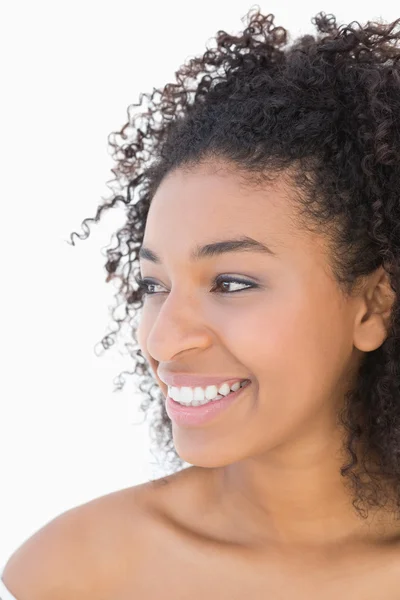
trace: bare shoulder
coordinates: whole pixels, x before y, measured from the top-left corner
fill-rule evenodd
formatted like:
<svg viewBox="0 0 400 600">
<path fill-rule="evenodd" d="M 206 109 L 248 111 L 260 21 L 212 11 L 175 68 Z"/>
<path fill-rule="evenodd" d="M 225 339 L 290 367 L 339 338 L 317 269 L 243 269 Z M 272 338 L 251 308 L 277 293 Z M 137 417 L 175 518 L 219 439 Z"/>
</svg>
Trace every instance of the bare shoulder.
<svg viewBox="0 0 400 600">
<path fill-rule="evenodd" d="M 26 540 L 10 557 L 4 569 L 2 577 L 4 583 L 17 600 L 56 600 L 112 598 L 118 590 L 135 587 L 135 577 L 146 571 L 154 549 L 168 530 L 169 508 L 174 505 L 174 498 L 180 497 L 188 487 L 186 481 L 194 475 L 187 470 L 183 472 L 111 493 L 69 510 L 56 517 Z"/>
<path fill-rule="evenodd" d="M 146 539 L 148 526 L 151 522 L 151 507 L 144 502 L 149 495 L 149 489 L 155 485 L 151 482 L 111 493 L 69 510 L 57 516 L 27 539 L 10 557 L 3 571 L 2 580 L 11 593 L 19 600 L 57 600 L 84 599 L 107 597 L 107 587 L 112 587 L 127 559 L 126 554 L 129 550 L 129 560 L 132 567 L 143 555 L 138 549 L 142 549 Z"/>
</svg>

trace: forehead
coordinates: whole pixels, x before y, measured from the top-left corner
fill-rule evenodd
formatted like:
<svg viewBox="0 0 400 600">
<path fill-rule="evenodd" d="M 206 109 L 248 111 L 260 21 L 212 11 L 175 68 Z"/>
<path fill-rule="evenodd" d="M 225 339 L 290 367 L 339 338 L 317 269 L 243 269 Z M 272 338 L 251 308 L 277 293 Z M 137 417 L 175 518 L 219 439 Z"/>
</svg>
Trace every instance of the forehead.
<svg viewBox="0 0 400 600">
<path fill-rule="evenodd" d="M 178 168 L 167 176 L 161 183 L 152 200 L 147 219 L 144 244 L 153 246 L 164 247 L 171 235 L 179 235 L 180 247 L 191 247 L 193 243 L 235 234 L 246 234 L 266 243 L 278 250 L 295 244 L 296 240 L 304 237 L 304 233 L 296 225 L 295 204 L 290 195 L 290 187 L 285 177 L 279 177 L 272 183 L 267 183 L 261 187 L 252 186 L 231 169 L 216 168 L 205 165 L 198 165 L 189 169 Z"/>
</svg>

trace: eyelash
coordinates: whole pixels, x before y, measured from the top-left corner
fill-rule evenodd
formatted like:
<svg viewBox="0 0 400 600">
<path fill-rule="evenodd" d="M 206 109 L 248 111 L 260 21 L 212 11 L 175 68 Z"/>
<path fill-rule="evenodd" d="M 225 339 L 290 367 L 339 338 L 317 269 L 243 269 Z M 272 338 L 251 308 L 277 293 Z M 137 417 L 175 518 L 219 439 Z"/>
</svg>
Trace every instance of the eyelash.
<svg viewBox="0 0 400 600">
<path fill-rule="evenodd" d="M 232 294 L 244 291 L 248 289 L 260 287 L 257 284 L 247 281 L 232 277 L 224 276 L 219 276 L 215 278 L 213 283 L 218 287 L 222 282 L 237 283 L 249 286 L 248 287 L 240 290 L 236 290 L 232 292 L 219 292 L 223 295 Z M 144 296 L 151 296 L 156 295 L 163 292 L 149 292 L 147 285 L 160 285 L 155 282 L 149 278 L 143 278 L 143 279 L 139 276 L 137 280 L 139 284 L 139 289 L 143 290 Z"/>
</svg>

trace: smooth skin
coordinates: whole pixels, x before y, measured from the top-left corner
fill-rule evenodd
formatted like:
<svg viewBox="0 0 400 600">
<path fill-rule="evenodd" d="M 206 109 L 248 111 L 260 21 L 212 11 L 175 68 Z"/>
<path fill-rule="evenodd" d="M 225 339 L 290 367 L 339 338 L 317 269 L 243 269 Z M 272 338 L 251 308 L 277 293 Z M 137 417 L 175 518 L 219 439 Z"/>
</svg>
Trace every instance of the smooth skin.
<svg viewBox="0 0 400 600">
<path fill-rule="evenodd" d="M 167 478 L 105 496 L 60 516 L 15 553 L 2 578 L 19 600 L 56 598 L 47 592 L 42 564 L 51 546 L 63 548 L 53 560 L 53 572 L 63 572 L 60 598 L 70 598 L 73 563 L 82 565 L 75 569 L 74 598 L 117 598 L 209 599 L 334 600 L 397 600 L 400 596 L 400 525 L 389 511 L 371 511 L 367 521 L 356 515 L 339 470 L 346 458 L 342 451 L 343 435 L 336 417 L 365 352 L 375 350 L 384 342 L 394 298 L 386 272 L 381 268 L 364 280 L 355 295 L 346 299 L 330 271 L 328 240 L 297 225 L 295 196 L 288 177 L 281 175 L 272 183 L 261 187 L 248 186 L 232 166 L 222 161 L 202 164 L 170 173 L 158 188 L 149 211 L 143 245 L 161 257 L 160 264 L 141 258 L 141 276 L 152 279 L 151 293 L 146 297 L 137 339 L 166 398 L 167 387 L 157 375 L 157 367 L 195 374 L 249 378 L 252 383 L 227 410 L 206 425 L 191 427 L 173 426 L 174 444 L 180 456 L 193 466 Z M 245 236 L 267 244 L 274 254 L 245 250 L 226 253 L 193 261 L 189 258 L 195 246 Z M 235 283 L 216 284 L 223 274 L 238 277 Z M 37 597 L 31 590 L 35 570 Z"/>
</svg>

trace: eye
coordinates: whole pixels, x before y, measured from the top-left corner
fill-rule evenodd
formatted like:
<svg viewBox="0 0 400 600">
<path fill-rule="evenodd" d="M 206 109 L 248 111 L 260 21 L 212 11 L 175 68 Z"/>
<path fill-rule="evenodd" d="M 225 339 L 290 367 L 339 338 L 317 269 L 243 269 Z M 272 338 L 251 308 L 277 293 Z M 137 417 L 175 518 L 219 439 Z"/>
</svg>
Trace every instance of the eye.
<svg viewBox="0 0 400 600">
<path fill-rule="evenodd" d="M 212 291 L 216 288 L 221 289 L 224 284 L 233 285 L 246 286 L 245 288 L 237 289 L 230 291 L 222 291 L 221 294 L 230 294 L 242 291 L 246 289 L 256 288 L 260 286 L 252 282 L 243 280 L 232 276 L 221 275 L 215 278 L 214 281 L 215 285 Z"/>
<path fill-rule="evenodd" d="M 240 279 L 232 276 L 220 275 L 213 280 L 214 287 L 210 290 L 214 292 L 215 289 L 220 289 L 223 295 L 235 293 L 242 291 L 246 289 L 256 288 L 260 287 L 258 285 L 252 282 Z M 149 278 L 143 278 L 143 279 L 139 277 L 137 281 L 138 281 L 139 285 L 139 289 L 143 290 L 145 296 L 150 296 L 158 294 L 164 292 L 159 292 L 151 291 L 150 287 L 156 286 L 162 287 L 161 285 Z M 223 291 L 222 286 L 226 284 L 228 285 L 232 285 L 247 286 L 240 289 L 235 289 L 231 291 Z"/>
<path fill-rule="evenodd" d="M 147 278 L 143 278 L 143 279 L 139 277 L 137 280 L 139 284 L 138 290 L 143 290 L 144 295 L 153 295 L 157 293 L 158 292 L 150 291 L 149 286 L 155 286 L 160 285 Z"/>
</svg>

